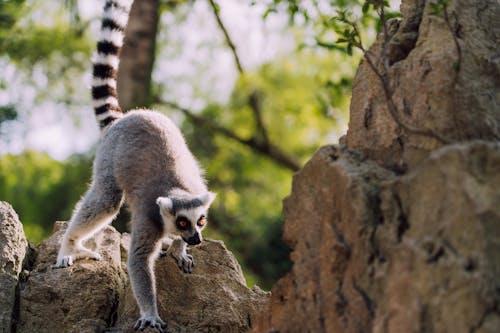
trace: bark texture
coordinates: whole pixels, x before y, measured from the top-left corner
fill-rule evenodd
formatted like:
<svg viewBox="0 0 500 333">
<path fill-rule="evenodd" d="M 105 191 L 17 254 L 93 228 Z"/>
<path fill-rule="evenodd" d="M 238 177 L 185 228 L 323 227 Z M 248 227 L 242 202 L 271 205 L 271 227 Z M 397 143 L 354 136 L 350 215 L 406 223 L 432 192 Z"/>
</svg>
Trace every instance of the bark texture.
<svg viewBox="0 0 500 333">
<path fill-rule="evenodd" d="M 134 1 L 125 33 L 124 45 L 121 51 L 119 71 L 118 74 L 118 83 L 119 101 L 120 105 L 125 112 L 131 109 L 148 107 L 151 102 L 151 76 L 155 57 L 156 43 L 156 37 L 158 28 L 159 16 L 159 0 L 142 0 L 140 1 Z"/>
</svg>

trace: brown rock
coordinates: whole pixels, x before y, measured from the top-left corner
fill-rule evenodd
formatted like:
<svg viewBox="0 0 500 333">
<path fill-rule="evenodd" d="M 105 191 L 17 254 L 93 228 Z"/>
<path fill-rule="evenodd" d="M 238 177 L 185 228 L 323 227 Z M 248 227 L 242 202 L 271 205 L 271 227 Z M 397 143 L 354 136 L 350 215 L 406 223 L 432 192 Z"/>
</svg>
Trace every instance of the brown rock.
<svg viewBox="0 0 500 333">
<path fill-rule="evenodd" d="M 222 241 L 205 240 L 200 246 L 191 249 L 190 253 L 194 256 L 196 265 L 192 274 L 183 274 L 171 256 L 159 258 L 156 264 L 156 272 L 158 292 L 158 302 L 160 315 L 168 324 L 170 332 L 247 332 L 251 325 L 250 317 L 256 313 L 268 295 L 258 288 L 248 289 L 240 267 L 232 253 L 226 249 Z M 125 297 L 120 303 L 116 328 L 124 332 L 134 332 L 132 328 L 139 315 L 139 311 L 129 285 Z"/>
<path fill-rule="evenodd" d="M 446 147 L 434 153 L 414 171 L 404 177 L 396 177 L 360 155 L 339 147 L 325 147 L 319 150 L 312 159 L 294 178 L 292 193 L 285 201 L 285 238 L 293 248 L 292 257 L 294 264 L 291 272 L 273 287 L 271 299 L 255 319 L 254 332 L 395 332 L 499 332 L 500 326 L 500 143 L 471 142 L 467 144 Z"/>
<path fill-rule="evenodd" d="M 28 244 L 22 226 L 16 213 L 8 203 L 0 201 L 0 332 L 10 332 L 13 324 L 12 318 L 14 314 L 16 299 L 16 286 L 17 286 Z"/>
<path fill-rule="evenodd" d="M 134 332 L 132 328 L 139 315 L 137 306 L 128 283 L 126 268 L 126 259 L 130 238 L 128 234 L 121 235 L 112 227 L 106 227 L 86 243 L 90 249 L 98 249 L 103 257 L 103 261 L 83 260 L 76 261 L 74 265 L 65 269 L 52 269 L 66 225 L 63 221 L 55 224 L 55 233 L 47 240 L 37 246 L 33 269 L 25 281 L 20 285 L 19 314 L 17 332 L 100 332 L 104 330 L 111 332 Z M 196 262 L 194 273 L 189 275 L 181 272 L 171 257 L 158 258 L 156 268 L 158 303 L 161 316 L 169 323 L 171 332 L 246 332 L 251 326 L 250 318 L 269 295 L 258 288 L 248 289 L 240 267 L 231 252 L 219 241 L 205 240 L 202 245 L 191 250 Z"/>
<path fill-rule="evenodd" d="M 415 171 L 384 188 L 382 196 L 382 207 L 385 223 L 377 229 L 374 239 L 379 252 L 387 258 L 388 266 L 383 269 L 385 290 L 377 299 L 378 306 L 373 326 L 392 332 L 410 331 L 457 332 L 500 332 L 500 144 L 473 142 L 468 144 L 449 146 L 435 152 Z M 390 241 L 387 236 L 393 226 L 403 224 L 404 228 L 397 227 L 397 237 Z"/>
<path fill-rule="evenodd" d="M 66 224 L 59 221 L 56 225 L 56 232 L 48 239 L 37 246 L 36 251 L 37 255 L 34 266 L 26 282 L 20 284 L 19 319 L 17 332 L 94 332 L 101 331 L 110 325 L 117 308 L 120 296 L 123 292 L 126 277 L 121 268 L 120 248 L 121 240 L 120 234 L 111 227 L 106 227 L 86 244 L 91 248 L 97 248 L 105 260 L 101 261 L 82 260 L 67 269 L 52 269 Z"/>
<path fill-rule="evenodd" d="M 290 273 L 273 287 L 270 303 L 265 311 L 255 319 L 257 325 L 253 332 L 268 332 L 274 330 L 282 332 L 368 332 L 375 308 L 366 295 L 369 254 L 373 253 L 371 241 L 375 227 L 380 219 L 380 213 L 377 214 L 378 196 L 381 181 L 392 179 L 392 174 L 380 167 L 376 163 L 364 160 L 361 154 L 346 150 L 340 147 L 329 146 L 320 149 L 294 178 L 291 195 L 284 200 L 285 223 L 284 238 L 293 249 L 291 256 L 294 264 Z"/>
<path fill-rule="evenodd" d="M 390 65 L 389 74 L 393 96 L 401 121 L 416 128 L 434 131 L 451 142 L 462 142 L 473 139 L 500 140 L 500 130 L 500 54 L 498 43 L 500 36 L 500 2 L 487 0 L 460 0 L 449 2 L 448 14 L 451 31 L 444 19 L 443 12 L 435 16 L 430 9 L 430 1 L 407 0 L 402 2 L 401 8 L 403 16 L 402 22 L 392 21 L 389 25 L 390 39 L 387 50 Z M 400 168 L 411 167 L 426 158 L 430 152 L 444 144 L 431 137 L 419 135 L 401 128 L 389 114 L 385 97 L 379 79 L 364 60 L 358 70 L 353 85 L 349 127 L 346 140 L 348 147 L 360 151 L 385 166 Z M 384 37 L 381 35 L 370 51 L 378 57 Z M 461 49 L 457 50 L 453 36 L 455 36 Z"/>
</svg>

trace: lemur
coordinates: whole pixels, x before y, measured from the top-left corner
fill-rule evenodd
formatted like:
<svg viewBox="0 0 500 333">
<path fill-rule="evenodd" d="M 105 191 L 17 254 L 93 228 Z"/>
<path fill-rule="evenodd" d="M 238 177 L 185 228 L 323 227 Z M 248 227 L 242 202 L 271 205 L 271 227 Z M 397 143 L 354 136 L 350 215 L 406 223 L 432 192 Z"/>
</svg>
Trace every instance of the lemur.
<svg viewBox="0 0 500 333">
<path fill-rule="evenodd" d="M 154 265 L 162 246 L 170 246 L 169 251 L 184 272 L 191 273 L 194 265 L 193 257 L 187 253 L 187 245 L 196 245 L 202 242 L 201 232 L 206 226 L 208 209 L 215 197 L 214 193 L 208 191 L 202 170 L 188 148 L 180 131 L 169 118 L 159 113 L 148 110 L 134 110 L 124 114 L 119 106 L 116 88 L 116 79 L 124 32 L 133 0 L 106 0 L 97 47 L 97 53 L 93 61 L 92 97 L 96 118 L 100 126 L 102 134 L 93 165 L 93 173 L 91 185 L 74 210 L 60 248 L 54 268 L 69 267 L 76 259 L 87 258 L 101 260 L 100 254 L 84 247 L 83 242 L 113 220 L 125 198 L 131 210 L 131 241 L 128 259 L 128 272 L 133 292 L 140 309 L 140 317 L 133 328 L 143 330 L 149 326 L 162 332 L 165 325 L 158 313 L 156 298 Z"/>
</svg>

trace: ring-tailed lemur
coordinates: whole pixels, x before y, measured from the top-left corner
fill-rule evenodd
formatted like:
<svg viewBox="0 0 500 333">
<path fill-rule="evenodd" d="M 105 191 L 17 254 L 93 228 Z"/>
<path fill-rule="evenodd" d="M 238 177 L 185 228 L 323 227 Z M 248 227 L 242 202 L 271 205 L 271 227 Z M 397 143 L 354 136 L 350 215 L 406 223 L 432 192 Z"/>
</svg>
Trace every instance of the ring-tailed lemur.
<svg viewBox="0 0 500 333">
<path fill-rule="evenodd" d="M 112 220 L 116 215 L 125 197 L 132 213 L 131 242 L 128 260 L 128 271 L 133 292 L 139 306 L 141 315 L 134 328 L 142 330 L 150 325 L 161 332 L 165 324 L 158 315 L 155 286 L 154 264 L 162 245 L 171 245 L 169 251 L 177 261 L 180 268 L 186 272 L 191 272 L 194 264 L 193 257 L 186 252 L 187 245 L 198 245 L 202 240 L 201 231 L 205 227 L 207 211 L 215 197 L 214 193 L 208 191 L 199 165 L 189 150 L 179 129 L 165 115 L 147 110 L 135 110 L 124 115 L 118 103 L 116 88 L 116 78 L 123 35 L 133 0 L 106 0 L 96 55 L 93 64 L 92 96 L 96 117 L 102 130 L 102 135 L 93 166 L 93 178 L 90 187 L 75 209 L 63 239 L 55 267 L 60 268 L 72 265 L 74 260 L 82 258 L 101 259 L 99 254 L 84 247 L 83 242 Z"/>
</svg>

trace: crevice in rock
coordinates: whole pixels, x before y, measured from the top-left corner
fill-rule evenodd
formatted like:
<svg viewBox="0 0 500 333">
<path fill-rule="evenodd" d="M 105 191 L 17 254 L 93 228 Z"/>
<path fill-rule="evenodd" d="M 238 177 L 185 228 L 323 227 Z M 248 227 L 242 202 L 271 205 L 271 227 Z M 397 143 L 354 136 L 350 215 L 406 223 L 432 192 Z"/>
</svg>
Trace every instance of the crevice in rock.
<svg viewBox="0 0 500 333">
<path fill-rule="evenodd" d="M 396 203 L 398 211 L 397 222 L 397 234 L 396 234 L 398 243 L 399 242 L 401 242 L 403 237 L 406 232 L 410 227 L 407 216 L 404 212 L 401 199 L 396 193 L 393 197 Z"/>
<path fill-rule="evenodd" d="M 429 306 L 426 304 L 422 304 L 421 306 L 420 304 L 419 315 L 419 332 L 422 333 L 433 333 L 434 331 L 432 327 L 432 323 L 430 319 L 429 310 Z"/>
<path fill-rule="evenodd" d="M 20 284 L 18 283 L 15 290 L 15 298 L 12 315 L 11 328 L 11 333 L 16 333 L 17 331 L 17 324 L 19 319 L 20 309 Z"/>
<path fill-rule="evenodd" d="M 34 269 L 34 265 L 36 260 L 36 252 L 32 243 L 28 243 L 26 250 L 26 254 L 23 260 L 22 268 L 20 273 L 18 277 L 18 282 L 16 286 L 14 304 L 12 314 L 11 329 L 11 333 L 16 333 L 19 320 L 20 316 L 20 293 L 22 288 L 29 278 L 30 272 Z"/>
<path fill-rule="evenodd" d="M 348 300 L 345 296 L 342 290 L 343 282 L 339 280 L 338 285 L 338 286 L 335 293 L 336 293 L 335 308 L 336 313 L 340 316 L 343 316 L 349 304 Z"/>
<path fill-rule="evenodd" d="M 428 257 L 426 261 L 428 263 L 437 263 L 440 259 L 442 257 L 446 254 L 443 246 L 439 246 L 436 251 L 431 252 Z"/>
<path fill-rule="evenodd" d="M 497 309 L 497 304 L 495 301 L 495 304 L 484 311 L 477 324 L 471 327 L 469 331 L 469 333 L 482 332 L 482 330 L 481 329 L 485 322 L 487 317 L 491 315 L 499 316 L 500 318 L 500 310 Z"/>
<path fill-rule="evenodd" d="M 115 295 L 115 297 L 112 302 L 112 304 L 108 318 L 106 319 L 106 323 L 107 327 L 111 328 L 116 324 L 118 317 L 119 297 L 119 295 Z"/>
<path fill-rule="evenodd" d="M 352 280 L 352 286 L 361 296 L 369 313 L 372 320 L 375 316 L 376 305 L 373 299 L 369 297 L 366 291 L 359 286 L 356 282 L 354 278 Z"/>
</svg>

